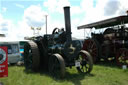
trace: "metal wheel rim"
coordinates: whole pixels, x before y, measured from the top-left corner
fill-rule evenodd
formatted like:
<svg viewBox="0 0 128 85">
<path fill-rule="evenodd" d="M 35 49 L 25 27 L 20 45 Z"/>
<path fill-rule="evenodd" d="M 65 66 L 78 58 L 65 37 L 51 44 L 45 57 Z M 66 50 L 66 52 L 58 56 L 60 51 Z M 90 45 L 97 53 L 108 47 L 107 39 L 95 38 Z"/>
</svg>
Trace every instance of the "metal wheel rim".
<svg viewBox="0 0 128 85">
<path fill-rule="evenodd" d="M 76 60 L 78 60 L 79 61 L 80 59 L 80 65 L 82 66 L 78 67 L 77 66 L 77 70 L 82 73 L 90 73 L 92 71 L 93 67 L 93 63 L 91 55 L 86 51 L 82 50 L 81 50 Z"/>
</svg>

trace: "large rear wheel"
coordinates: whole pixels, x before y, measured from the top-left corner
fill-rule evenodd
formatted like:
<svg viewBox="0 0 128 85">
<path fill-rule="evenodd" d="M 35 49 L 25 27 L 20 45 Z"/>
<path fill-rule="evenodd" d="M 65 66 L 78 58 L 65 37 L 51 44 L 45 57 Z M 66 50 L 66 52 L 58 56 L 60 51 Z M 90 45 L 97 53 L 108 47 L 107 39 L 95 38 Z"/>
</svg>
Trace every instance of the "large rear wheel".
<svg viewBox="0 0 128 85">
<path fill-rule="evenodd" d="M 38 71 L 39 70 L 40 62 L 40 57 L 37 45 L 35 42 L 31 41 L 27 42 L 24 46 L 24 59 L 25 67 L 27 70 L 30 69 L 34 71 Z"/>
<path fill-rule="evenodd" d="M 81 50 L 76 59 L 75 65 L 78 71 L 79 72 L 86 73 L 90 73 L 92 71 L 93 67 L 93 61 L 91 56 L 87 51 Z"/>
<path fill-rule="evenodd" d="M 85 39 L 83 46 L 83 50 L 84 50 L 88 51 L 91 55 L 93 59 L 93 61 L 95 64 L 97 60 L 98 62 L 99 54 L 99 42 L 98 44 L 97 40 L 91 39 L 87 39 L 86 41 Z"/>
<path fill-rule="evenodd" d="M 54 55 L 50 56 L 49 61 L 49 67 L 48 65 L 49 69 L 49 73 L 51 74 L 51 76 L 58 78 L 64 78 L 65 74 L 65 63 L 63 57 L 59 54 L 52 54 Z"/>
</svg>

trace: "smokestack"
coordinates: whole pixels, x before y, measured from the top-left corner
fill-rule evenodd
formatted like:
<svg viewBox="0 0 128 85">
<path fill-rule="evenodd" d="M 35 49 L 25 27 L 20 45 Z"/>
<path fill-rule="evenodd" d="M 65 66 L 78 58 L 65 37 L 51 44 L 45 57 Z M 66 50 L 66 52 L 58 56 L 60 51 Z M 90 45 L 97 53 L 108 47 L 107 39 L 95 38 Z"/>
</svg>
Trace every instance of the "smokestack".
<svg viewBox="0 0 128 85">
<path fill-rule="evenodd" d="M 67 6 L 65 7 L 64 8 L 64 12 L 65 22 L 66 34 L 67 42 L 71 42 L 72 41 L 71 34 L 71 30 L 70 17 L 70 8 L 71 7 Z"/>
</svg>

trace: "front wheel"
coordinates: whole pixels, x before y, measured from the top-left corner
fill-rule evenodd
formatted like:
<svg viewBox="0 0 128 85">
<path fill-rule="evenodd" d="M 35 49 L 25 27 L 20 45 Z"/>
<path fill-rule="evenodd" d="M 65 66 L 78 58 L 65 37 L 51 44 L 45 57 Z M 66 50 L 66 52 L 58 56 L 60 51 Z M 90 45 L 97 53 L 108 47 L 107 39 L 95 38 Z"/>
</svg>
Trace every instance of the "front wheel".
<svg viewBox="0 0 128 85">
<path fill-rule="evenodd" d="M 93 67 L 93 63 L 92 56 L 89 54 L 90 53 L 84 50 L 81 50 L 76 59 L 75 63 L 76 69 L 77 67 L 78 72 L 85 73 L 90 73 L 92 71 Z"/>
<path fill-rule="evenodd" d="M 118 66 L 122 67 L 123 65 L 127 65 L 128 67 L 128 49 L 124 48 L 120 48 L 117 53 L 116 56 L 116 61 Z"/>
<path fill-rule="evenodd" d="M 49 61 L 49 72 L 51 75 L 52 76 L 58 78 L 64 78 L 65 74 L 65 63 L 63 57 L 59 54 L 52 54 L 54 55 L 50 56 Z"/>
</svg>

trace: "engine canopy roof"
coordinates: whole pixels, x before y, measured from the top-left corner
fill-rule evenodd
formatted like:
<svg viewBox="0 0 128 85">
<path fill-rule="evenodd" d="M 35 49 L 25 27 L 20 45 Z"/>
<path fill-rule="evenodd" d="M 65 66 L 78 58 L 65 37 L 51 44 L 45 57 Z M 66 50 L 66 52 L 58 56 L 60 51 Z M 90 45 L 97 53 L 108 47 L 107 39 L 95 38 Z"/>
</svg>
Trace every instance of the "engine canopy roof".
<svg viewBox="0 0 128 85">
<path fill-rule="evenodd" d="M 108 19 L 96 22 L 84 25 L 76 27 L 78 28 L 76 29 L 92 29 L 94 27 L 96 29 L 101 29 L 107 27 L 118 25 L 124 24 L 128 23 L 128 15 L 123 15 L 121 16 L 120 16 Z"/>
</svg>

